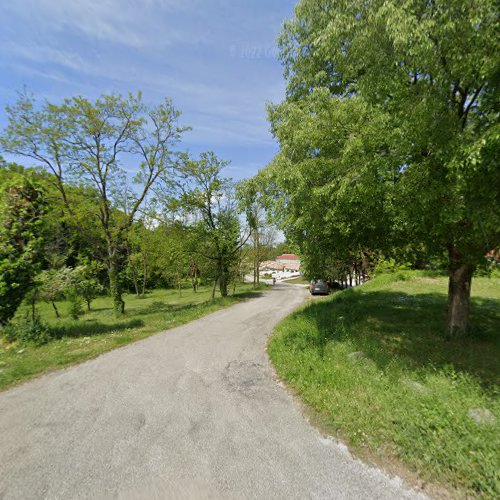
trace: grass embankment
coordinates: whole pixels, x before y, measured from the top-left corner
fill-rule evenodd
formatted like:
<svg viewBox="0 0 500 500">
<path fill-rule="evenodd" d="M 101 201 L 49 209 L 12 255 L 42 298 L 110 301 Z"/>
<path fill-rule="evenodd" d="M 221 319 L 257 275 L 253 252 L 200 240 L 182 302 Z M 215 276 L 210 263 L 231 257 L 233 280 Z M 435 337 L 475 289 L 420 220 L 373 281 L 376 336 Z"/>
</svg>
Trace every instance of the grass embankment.
<svg viewBox="0 0 500 500">
<path fill-rule="evenodd" d="M 211 287 L 201 287 L 196 294 L 191 290 L 182 290 L 182 297 L 177 290 L 156 290 L 141 298 L 131 295 L 125 295 L 126 313 L 121 319 L 115 319 L 112 310 L 112 300 L 108 297 L 97 298 L 92 304 L 92 309 L 77 320 L 68 319 L 69 304 L 65 302 L 57 302 L 63 317 L 58 320 L 51 306 L 47 304 L 39 304 L 38 310 L 43 321 L 47 322 L 58 338 L 38 347 L 30 344 L 7 343 L 5 338 L 0 337 L 0 389 L 6 388 L 44 373 L 98 356 L 99 354 L 146 337 L 154 333 L 175 327 L 241 301 L 254 295 L 251 285 L 241 284 L 238 288 L 236 295 L 211 301 Z M 25 312 L 20 309 L 19 316 Z"/>
<path fill-rule="evenodd" d="M 396 471 L 401 463 L 422 479 L 446 486 L 455 495 L 480 495 L 500 498 L 500 405 L 498 400 L 500 315 L 500 278 L 474 278 L 472 285 L 472 335 L 464 340 L 446 341 L 442 334 L 445 325 L 447 282 L 446 277 L 432 277 L 423 273 L 405 272 L 394 275 L 382 275 L 361 287 L 337 293 L 327 298 L 313 301 L 281 322 L 270 339 L 269 354 L 279 374 L 310 406 L 325 430 L 345 440 L 357 454 Z M 467 414 L 475 408 L 485 408 L 496 417 L 496 422 L 479 425 Z"/>
</svg>

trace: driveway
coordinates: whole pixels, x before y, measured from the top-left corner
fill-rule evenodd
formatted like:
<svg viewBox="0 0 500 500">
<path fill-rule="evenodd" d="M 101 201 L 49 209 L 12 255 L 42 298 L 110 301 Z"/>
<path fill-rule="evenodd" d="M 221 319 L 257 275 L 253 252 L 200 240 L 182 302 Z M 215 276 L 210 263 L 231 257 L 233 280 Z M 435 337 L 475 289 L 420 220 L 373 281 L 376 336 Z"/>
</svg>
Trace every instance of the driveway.
<svg viewBox="0 0 500 500">
<path fill-rule="evenodd" d="M 277 381 L 265 351 L 267 336 L 279 320 L 303 302 L 308 292 L 303 288 L 279 284 L 260 296 L 180 327 L 105 354 L 94 360 L 54 373 L 0 394 L 0 499 L 75 498 L 272 498 L 295 499 L 316 498 L 416 498 L 417 494 L 406 488 L 398 478 L 392 478 L 351 458 L 344 447 L 323 436 L 306 421 L 298 404 Z"/>
</svg>

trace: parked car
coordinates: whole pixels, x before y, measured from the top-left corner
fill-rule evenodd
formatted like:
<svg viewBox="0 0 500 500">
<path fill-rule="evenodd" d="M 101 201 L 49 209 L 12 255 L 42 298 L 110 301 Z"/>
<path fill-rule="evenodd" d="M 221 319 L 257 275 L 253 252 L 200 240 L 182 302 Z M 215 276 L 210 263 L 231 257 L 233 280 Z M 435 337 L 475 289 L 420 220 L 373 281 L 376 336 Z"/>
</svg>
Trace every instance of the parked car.
<svg viewBox="0 0 500 500">
<path fill-rule="evenodd" d="M 319 279 L 311 281 L 309 289 L 311 294 L 314 295 L 319 294 L 324 295 L 328 295 L 330 290 L 328 284 L 325 280 Z"/>
</svg>

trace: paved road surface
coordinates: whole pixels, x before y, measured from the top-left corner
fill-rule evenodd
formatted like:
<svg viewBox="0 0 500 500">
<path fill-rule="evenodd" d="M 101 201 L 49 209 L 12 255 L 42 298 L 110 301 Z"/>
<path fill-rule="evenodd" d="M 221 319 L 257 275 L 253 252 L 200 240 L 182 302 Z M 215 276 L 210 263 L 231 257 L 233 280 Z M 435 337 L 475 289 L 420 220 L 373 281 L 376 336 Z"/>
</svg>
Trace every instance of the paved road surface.
<svg viewBox="0 0 500 500">
<path fill-rule="evenodd" d="M 0 499 L 75 498 L 275 498 L 292 499 L 321 498 L 413 498 L 418 495 L 404 487 L 399 479 L 391 479 L 351 458 L 342 447 L 323 437 L 306 422 L 297 403 L 276 381 L 265 352 L 266 338 L 275 324 L 305 299 L 306 290 L 289 285 L 278 285 L 260 297 L 218 312 L 192 323 L 111 352 L 78 366 L 54 373 L 0 394 Z"/>
</svg>

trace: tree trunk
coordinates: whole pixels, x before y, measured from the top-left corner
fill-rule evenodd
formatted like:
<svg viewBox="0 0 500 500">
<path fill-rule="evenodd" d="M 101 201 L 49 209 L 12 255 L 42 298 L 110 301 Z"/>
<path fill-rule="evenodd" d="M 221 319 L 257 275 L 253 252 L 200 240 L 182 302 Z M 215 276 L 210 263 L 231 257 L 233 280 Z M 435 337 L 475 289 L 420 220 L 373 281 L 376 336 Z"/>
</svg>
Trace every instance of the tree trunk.
<svg viewBox="0 0 500 500">
<path fill-rule="evenodd" d="M 215 300 L 215 296 L 218 280 L 218 278 L 217 277 L 214 281 L 214 286 L 213 284 L 212 292 L 211 296 L 212 300 Z"/>
<path fill-rule="evenodd" d="M 257 270 L 255 254 L 254 253 L 253 268 L 253 288 L 255 289 L 257 285 Z"/>
<path fill-rule="evenodd" d="M 194 268 L 193 274 L 192 277 L 192 284 L 193 290 L 196 294 L 198 287 L 198 281 L 197 268 Z"/>
<path fill-rule="evenodd" d="M 227 276 L 225 273 L 220 277 L 219 284 L 220 292 L 222 297 L 226 297 L 228 294 L 228 281 Z"/>
<path fill-rule="evenodd" d="M 86 300 L 87 304 L 88 311 L 91 311 L 91 300 L 87 300 L 89 299 Z"/>
<path fill-rule="evenodd" d="M 52 306 L 55 312 L 57 318 L 60 318 L 60 314 L 58 310 L 54 301 L 51 301 Z"/>
<path fill-rule="evenodd" d="M 140 295 L 139 287 L 138 282 L 138 278 L 137 274 L 135 270 L 132 265 L 132 271 L 134 287 L 136 294 L 137 297 L 141 296 Z"/>
<path fill-rule="evenodd" d="M 470 308 L 470 302 L 471 282 L 475 267 L 465 262 L 461 254 L 454 247 L 450 247 L 449 252 L 449 276 L 448 299 L 448 317 L 447 334 L 449 338 L 456 338 L 465 336 L 467 332 Z"/>
<path fill-rule="evenodd" d="M 144 297 L 145 295 L 147 279 L 147 265 L 145 260 L 144 258 L 143 269 L 142 288 L 141 296 Z"/>
<path fill-rule="evenodd" d="M 120 280 L 119 275 L 119 267 L 117 262 L 111 257 L 109 265 L 109 275 L 110 293 L 113 300 L 113 309 L 116 317 L 118 317 L 124 313 L 125 309 L 125 303 L 122 298 L 122 289 Z"/>
</svg>

